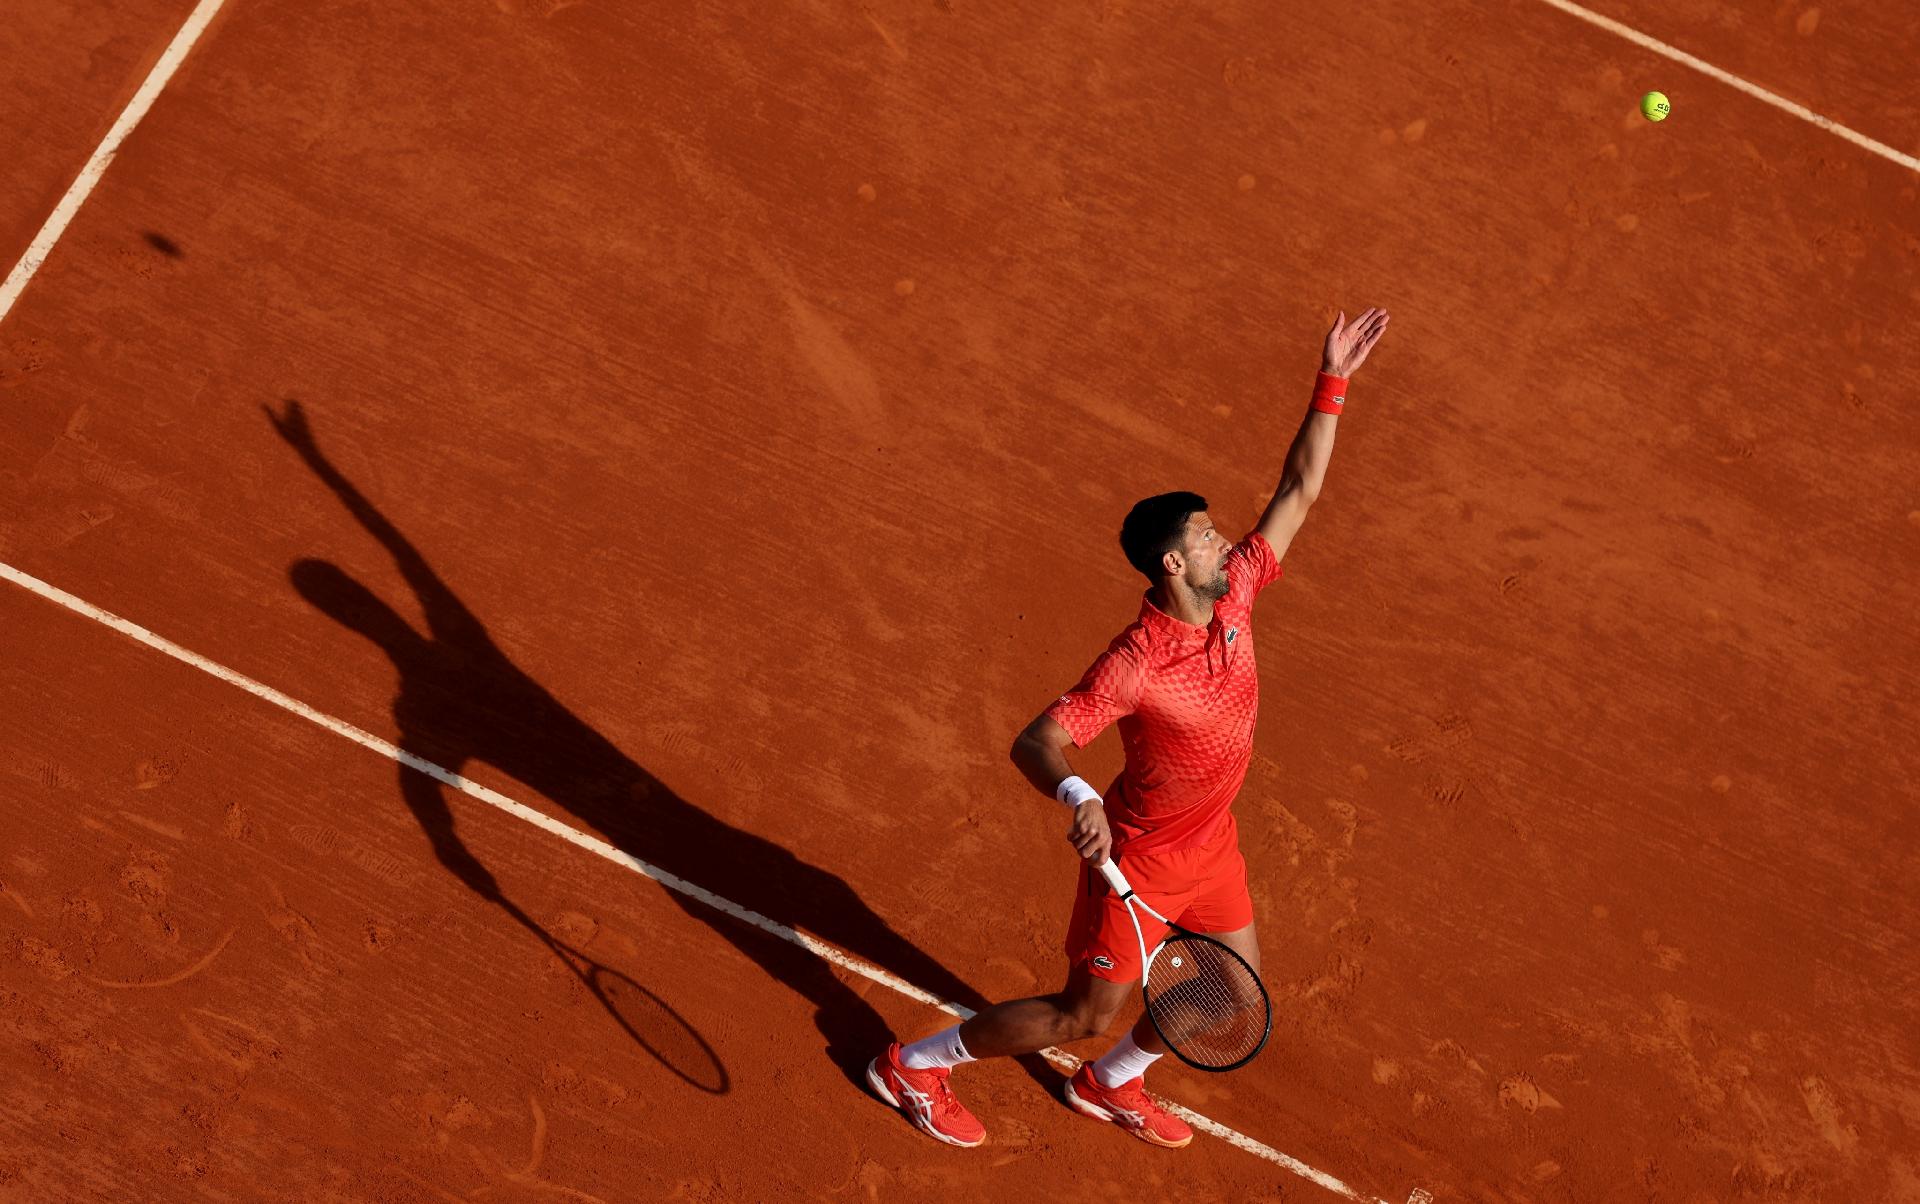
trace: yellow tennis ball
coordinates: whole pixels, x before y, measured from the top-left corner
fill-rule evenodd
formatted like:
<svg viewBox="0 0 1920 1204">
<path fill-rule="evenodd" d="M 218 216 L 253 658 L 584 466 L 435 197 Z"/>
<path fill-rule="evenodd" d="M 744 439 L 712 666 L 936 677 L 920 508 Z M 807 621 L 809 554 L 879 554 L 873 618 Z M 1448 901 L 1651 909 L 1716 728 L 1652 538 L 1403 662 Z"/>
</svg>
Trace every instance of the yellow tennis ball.
<svg viewBox="0 0 1920 1204">
<path fill-rule="evenodd" d="M 1658 122 L 1666 119 L 1670 112 L 1670 105 L 1667 97 L 1659 91 L 1650 91 L 1641 98 L 1640 107 L 1643 116 L 1651 121 Z"/>
</svg>

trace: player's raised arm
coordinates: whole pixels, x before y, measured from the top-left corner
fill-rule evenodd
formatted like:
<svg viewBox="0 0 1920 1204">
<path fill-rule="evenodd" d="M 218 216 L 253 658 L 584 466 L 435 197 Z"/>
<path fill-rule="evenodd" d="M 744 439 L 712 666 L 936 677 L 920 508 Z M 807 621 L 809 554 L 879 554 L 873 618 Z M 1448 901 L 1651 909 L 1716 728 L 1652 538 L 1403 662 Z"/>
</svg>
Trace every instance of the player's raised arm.
<svg viewBox="0 0 1920 1204">
<path fill-rule="evenodd" d="M 1321 489 L 1333 447 L 1338 417 L 1344 405 L 1348 383 L 1383 333 L 1390 316 L 1385 311 L 1371 307 L 1350 323 L 1341 312 L 1326 338 L 1322 366 L 1316 382 L 1312 405 L 1288 452 L 1279 484 L 1256 529 L 1274 549 L 1276 558 L 1282 557 Z"/>
<path fill-rule="evenodd" d="M 1010 758 L 1038 791 L 1073 805 L 1073 818 L 1067 838 L 1082 857 L 1096 865 L 1104 864 L 1110 849 L 1111 839 L 1102 799 L 1074 774 L 1065 756 L 1065 749 L 1073 744 L 1073 738 L 1062 724 L 1043 711 L 1018 735 L 1010 751 Z M 1060 787 L 1073 782 L 1075 797 L 1063 797 Z"/>
<path fill-rule="evenodd" d="M 470 647 L 484 646 L 489 641 L 484 628 L 405 536 L 320 450 L 301 403 L 289 398 L 283 412 L 277 413 L 270 407 L 262 406 L 274 428 L 333 492 L 352 515 L 388 552 L 423 606 L 430 629 L 436 638 L 465 643 Z"/>
</svg>

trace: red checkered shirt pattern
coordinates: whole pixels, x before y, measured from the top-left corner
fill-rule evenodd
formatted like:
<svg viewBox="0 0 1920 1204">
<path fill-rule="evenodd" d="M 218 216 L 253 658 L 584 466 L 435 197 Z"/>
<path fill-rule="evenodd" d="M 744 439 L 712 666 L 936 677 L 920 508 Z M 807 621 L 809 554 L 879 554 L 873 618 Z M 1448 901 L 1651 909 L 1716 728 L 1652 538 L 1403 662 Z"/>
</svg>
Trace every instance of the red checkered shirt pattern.
<svg viewBox="0 0 1920 1204">
<path fill-rule="evenodd" d="M 1233 547 L 1224 565 L 1229 586 L 1206 627 L 1187 624 L 1163 613 L 1144 593 L 1138 618 L 1114 639 L 1074 686 L 1044 712 L 1057 720 L 1081 749 L 1117 720 L 1125 755 L 1124 769 L 1103 796 L 1116 853 L 1161 853 L 1203 845 L 1221 830 L 1249 767 L 1258 708 L 1258 677 L 1252 637 L 1252 602 L 1283 573 L 1269 542 L 1255 530 Z"/>
</svg>

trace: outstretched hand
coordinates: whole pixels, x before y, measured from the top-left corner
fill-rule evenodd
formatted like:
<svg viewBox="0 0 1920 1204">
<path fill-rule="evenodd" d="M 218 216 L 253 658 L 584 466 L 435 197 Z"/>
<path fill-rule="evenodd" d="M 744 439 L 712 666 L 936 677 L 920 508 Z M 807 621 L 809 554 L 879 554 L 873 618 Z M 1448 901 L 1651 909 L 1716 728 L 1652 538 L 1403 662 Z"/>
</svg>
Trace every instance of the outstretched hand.
<svg viewBox="0 0 1920 1204">
<path fill-rule="evenodd" d="M 1365 361 L 1370 351 L 1380 338 L 1390 318 L 1384 310 L 1371 307 L 1350 322 L 1341 310 L 1325 341 L 1322 371 L 1341 378 L 1351 377 Z"/>
</svg>

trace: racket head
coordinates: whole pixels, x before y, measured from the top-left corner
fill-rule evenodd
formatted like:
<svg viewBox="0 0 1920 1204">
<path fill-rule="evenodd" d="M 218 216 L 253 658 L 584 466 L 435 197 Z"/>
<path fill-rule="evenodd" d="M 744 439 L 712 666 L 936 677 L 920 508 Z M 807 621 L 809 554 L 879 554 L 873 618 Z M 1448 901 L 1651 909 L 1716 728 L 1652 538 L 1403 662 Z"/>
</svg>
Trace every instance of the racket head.
<svg viewBox="0 0 1920 1204">
<path fill-rule="evenodd" d="M 1141 984 L 1148 1018 L 1161 1039 L 1181 1061 L 1200 1070 L 1223 1073 L 1246 1065 L 1263 1049 L 1271 1033 L 1271 1000 L 1257 973 L 1241 955 L 1216 938 L 1175 928 L 1150 955 Z"/>
</svg>

